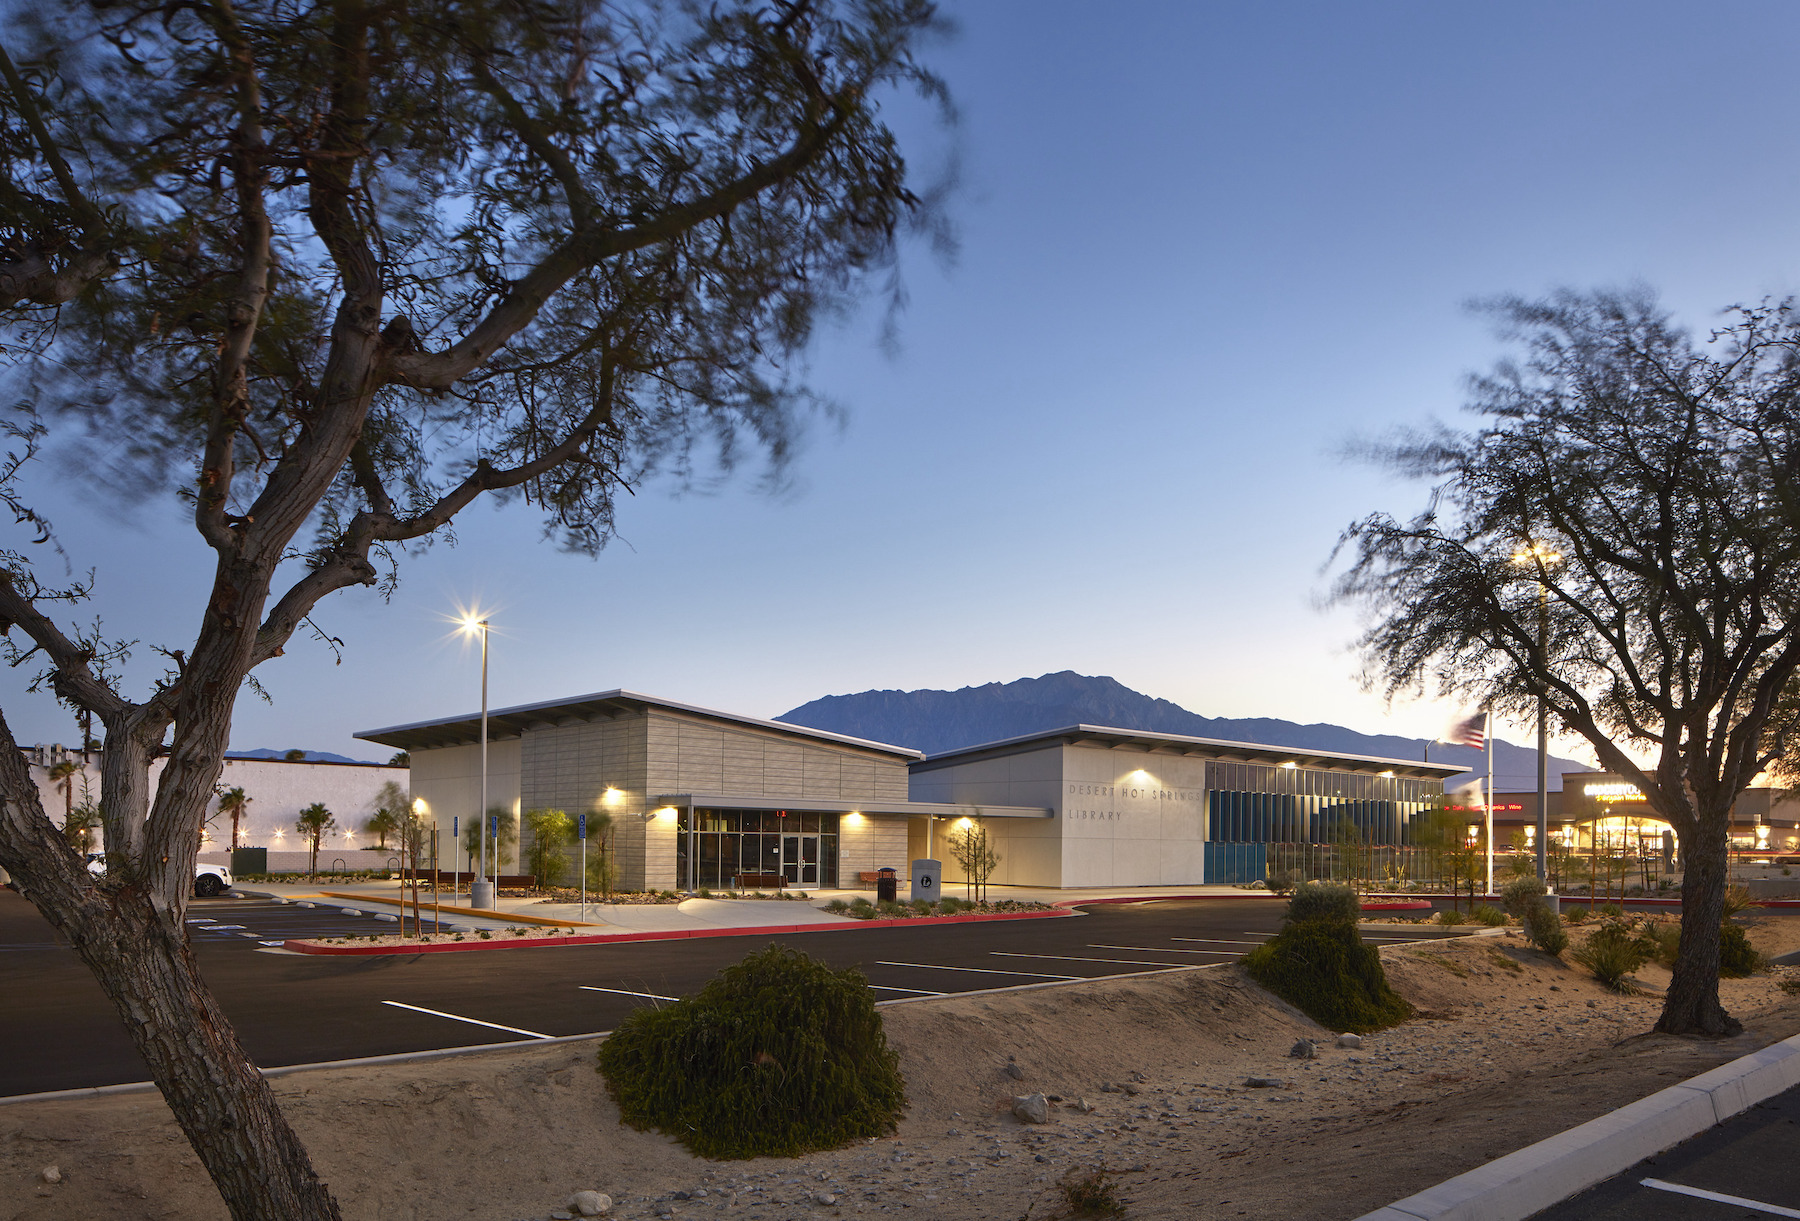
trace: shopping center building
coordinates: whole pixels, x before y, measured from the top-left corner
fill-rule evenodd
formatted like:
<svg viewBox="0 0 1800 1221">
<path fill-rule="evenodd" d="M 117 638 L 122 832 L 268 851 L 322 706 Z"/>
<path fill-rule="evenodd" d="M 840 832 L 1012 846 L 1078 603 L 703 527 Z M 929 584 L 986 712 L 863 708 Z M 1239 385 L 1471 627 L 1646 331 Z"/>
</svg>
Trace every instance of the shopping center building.
<svg viewBox="0 0 1800 1221">
<path fill-rule="evenodd" d="M 497 710 L 489 713 L 487 805 L 518 825 L 525 810 L 610 815 L 620 887 L 627 889 L 856 886 L 870 872 L 928 856 L 943 860 L 946 882 L 961 880 L 947 838 L 974 824 L 984 827 L 1000 858 L 990 882 L 1047 887 L 1180 885 L 1261 877 L 1261 852 L 1267 843 L 1328 843 L 1351 827 L 1365 844 L 1402 844 L 1460 766 L 1352 755 L 1081 725 L 936 755 L 780 722 L 747 717 L 620 690 Z M 413 797 L 448 846 L 453 819 L 464 823 L 482 808 L 479 714 L 360 732 L 358 737 L 410 752 Z"/>
</svg>

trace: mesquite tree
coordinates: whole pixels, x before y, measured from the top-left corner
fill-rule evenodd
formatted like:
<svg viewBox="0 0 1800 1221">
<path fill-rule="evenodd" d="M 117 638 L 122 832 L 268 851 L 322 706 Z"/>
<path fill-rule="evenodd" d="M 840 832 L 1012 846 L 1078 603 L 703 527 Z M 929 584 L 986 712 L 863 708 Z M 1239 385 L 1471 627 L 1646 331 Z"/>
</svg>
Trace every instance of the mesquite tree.
<svg viewBox="0 0 1800 1221">
<path fill-rule="evenodd" d="M 879 106 L 901 88 L 941 105 L 941 87 L 913 56 L 937 23 L 929 0 L 724 0 L 708 5 L 648 0 L 48 0 L 13 7 L 0 34 L 0 350 L 14 368 L 0 493 L 23 533 L 0 557 L 0 628 L 46 687 L 105 726 L 101 807 L 109 869 L 96 881 L 46 817 L 10 731 L 0 719 L 0 863 L 87 963 L 113 1001 L 186 1134 L 238 1221 L 337 1217 L 337 1208 L 195 967 L 182 924 L 206 807 L 218 780 L 237 694 L 334 590 L 389 584 L 404 550 L 429 543 L 476 499 L 521 500 L 542 512 L 545 536 L 571 550 L 594 552 L 611 532 L 614 494 L 646 476 L 763 456 L 778 475 L 804 415 L 820 406 L 791 370 L 816 321 L 890 270 L 899 232 L 931 221 Z M 41 576 L 33 561 L 52 536 L 15 476 L 42 447 L 89 442 L 95 484 L 179 494 L 215 564 L 191 643 L 164 642 L 168 673 L 135 699 L 118 678 L 120 646 L 57 616 L 88 591 Z M 148 770 L 159 753 L 167 764 L 153 792 Z"/>
<path fill-rule="evenodd" d="M 1731 807 L 1751 781 L 1800 741 L 1800 718 L 1780 715 L 1800 652 L 1800 320 L 1787 305 L 1734 309 L 1706 344 L 1698 344 L 1644 295 L 1564 294 L 1542 303 L 1508 299 L 1493 308 L 1526 354 L 1474 382 L 1470 408 L 1487 419 L 1476 431 L 1414 437 L 1381 453 L 1398 471 L 1435 480 L 1428 509 L 1408 521 L 1376 513 L 1350 527 L 1341 545 L 1353 554 L 1336 592 L 1373 609 L 1373 623 L 1362 640 L 1372 679 L 1393 693 L 1432 685 L 1526 719 L 1543 699 L 1552 718 L 1591 744 L 1603 766 L 1627 778 L 1680 837 L 1684 867 L 1681 947 L 1657 1029 L 1675 1034 L 1728 1034 L 1740 1028 L 1718 1001 L 1718 974 Z"/>
</svg>

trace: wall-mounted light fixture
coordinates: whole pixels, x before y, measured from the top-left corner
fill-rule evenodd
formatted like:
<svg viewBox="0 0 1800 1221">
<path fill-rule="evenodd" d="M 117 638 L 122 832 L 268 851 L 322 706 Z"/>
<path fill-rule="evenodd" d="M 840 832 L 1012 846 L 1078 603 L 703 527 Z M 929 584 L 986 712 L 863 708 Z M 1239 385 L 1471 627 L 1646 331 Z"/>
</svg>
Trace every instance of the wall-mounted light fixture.
<svg viewBox="0 0 1800 1221">
<path fill-rule="evenodd" d="M 1283 769 L 1296 769 L 1298 766 L 1297 762 L 1293 761 L 1285 761 L 1279 764 L 1279 767 Z"/>
</svg>

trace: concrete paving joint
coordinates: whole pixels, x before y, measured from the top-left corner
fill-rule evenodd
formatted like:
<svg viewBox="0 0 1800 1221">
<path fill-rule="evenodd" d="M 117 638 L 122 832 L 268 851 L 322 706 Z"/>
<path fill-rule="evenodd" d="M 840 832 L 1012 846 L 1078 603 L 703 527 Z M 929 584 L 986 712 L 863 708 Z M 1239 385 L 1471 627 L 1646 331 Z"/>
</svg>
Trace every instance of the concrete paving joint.
<svg viewBox="0 0 1800 1221">
<path fill-rule="evenodd" d="M 1750 1054 L 1358 1218 L 1362 1221 L 1521 1221 L 1800 1083 L 1800 1035 Z"/>
</svg>

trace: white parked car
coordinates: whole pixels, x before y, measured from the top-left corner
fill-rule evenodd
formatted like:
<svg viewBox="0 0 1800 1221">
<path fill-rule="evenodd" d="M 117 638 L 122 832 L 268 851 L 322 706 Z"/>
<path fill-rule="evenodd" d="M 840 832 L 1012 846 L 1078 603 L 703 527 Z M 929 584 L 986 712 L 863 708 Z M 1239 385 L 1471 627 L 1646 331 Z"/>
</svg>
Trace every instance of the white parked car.
<svg viewBox="0 0 1800 1221">
<path fill-rule="evenodd" d="M 197 897 L 216 897 L 232 887 L 232 876 L 228 868 L 221 865 L 196 862 L 194 892 Z M 103 876 L 105 872 L 104 853 L 87 853 L 88 870 L 97 876 Z"/>
</svg>

